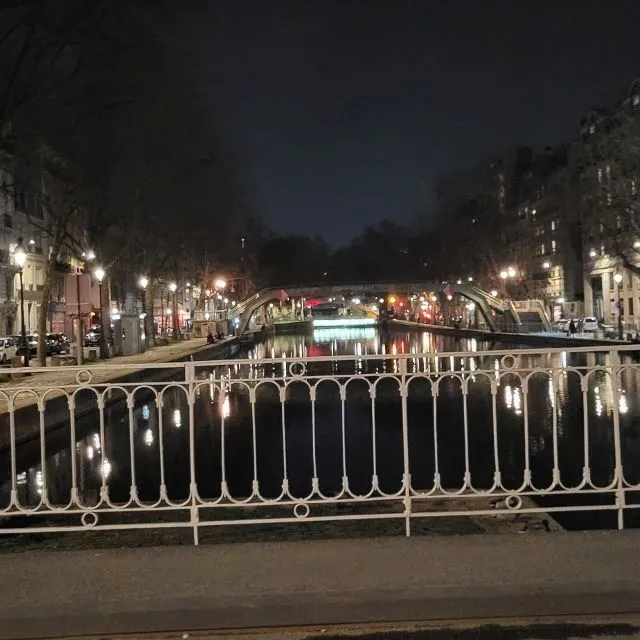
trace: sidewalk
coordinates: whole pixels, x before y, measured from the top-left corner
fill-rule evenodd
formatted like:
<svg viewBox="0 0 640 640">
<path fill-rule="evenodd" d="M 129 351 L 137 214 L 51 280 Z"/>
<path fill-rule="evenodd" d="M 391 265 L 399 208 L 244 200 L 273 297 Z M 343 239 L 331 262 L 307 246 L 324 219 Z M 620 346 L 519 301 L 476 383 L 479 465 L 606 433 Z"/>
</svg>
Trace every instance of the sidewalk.
<svg viewBox="0 0 640 640">
<path fill-rule="evenodd" d="M 431 537 L 258 543 L 188 547 L 131 548 L 95 551 L 13 553 L 0 556 L 0 616 L 0 639 L 233 629 L 296 625 L 351 624 L 369 622 L 579 615 L 636 614 L 640 612 L 640 531 L 516 535 Z"/>
<path fill-rule="evenodd" d="M 427 332 L 439 335 L 466 338 L 475 338 L 480 340 L 501 342 L 508 344 L 522 344 L 537 347 L 553 346 L 559 347 L 616 346 L 628 346 L 632 348 L 638 346 L 629 342 L 605 338 L 598 338 L 584 334 L 571 336 L 556 332 L 544 332 L 516 333 L 500 331 L 492 332 L 492 331 L 460 327 L 456 328 L 448 326 L 426 324 L 409 321 L 393 319 L 389 323 L 390 330 L 406 330 Z"/>
<path fill-rule="evenodd" d="M 141 354 L 117 357 L 104 361 L 84 364 L 80 366 L 68 366 L 40 368 L 35 366 L 30 367 L 31 375 L 14 379 L 0 385 L 0 413 L 7 412 L 7 401 L 1 391 L 14 392 L 19 389 L 50 389 L 58 387 L 74 386 L 78 384 L 76 377 L 79 371 L 91 371 L 91 384 L 99 384 L 109 382 L 144 369 L 146 365 L 177 362 L 192 355 L 196 355 L 207 350 L 217 351 L 231 344 L 237 340 L 231 336 L 212 345 L 207 344 L 206 338 L 197 338 L 168 345 L 155 347 Z M 24 396 L 16 400 L 16 409 L 35 404 L 34 396 Z M 52 393 L 46 397 L 52 399 L 61 394 Z M 7 372 L 17 371 L 8 368 Z"/>
</svg>

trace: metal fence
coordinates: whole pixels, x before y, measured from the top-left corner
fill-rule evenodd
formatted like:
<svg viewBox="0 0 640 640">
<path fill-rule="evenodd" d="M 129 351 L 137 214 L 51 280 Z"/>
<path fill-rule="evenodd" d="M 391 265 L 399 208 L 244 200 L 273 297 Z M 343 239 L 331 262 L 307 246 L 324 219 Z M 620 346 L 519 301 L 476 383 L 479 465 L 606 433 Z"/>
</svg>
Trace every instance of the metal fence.
<svg viewBox="0 0 640 640">
<path fill-rule="evenodd" d="M 192 530 L 195 544 L 205 527 L 352 520 L 399 520 L 409 536 L 415 521 L 432 518 L 548 514 L 568 527 L 636 527 L 640 493 L 640 449 L 638 376 L 640 349 L 598 347 L 479 352 L 362 354 L 312 357 L 301 343 L 297 356 L 157 365 L 96 365 L 88 369 L 68 367 L 58 373 L 31 368 L 29 377 L 7 383 L 0 391 L 0 534 L 185 527 Z"/>
</svg>

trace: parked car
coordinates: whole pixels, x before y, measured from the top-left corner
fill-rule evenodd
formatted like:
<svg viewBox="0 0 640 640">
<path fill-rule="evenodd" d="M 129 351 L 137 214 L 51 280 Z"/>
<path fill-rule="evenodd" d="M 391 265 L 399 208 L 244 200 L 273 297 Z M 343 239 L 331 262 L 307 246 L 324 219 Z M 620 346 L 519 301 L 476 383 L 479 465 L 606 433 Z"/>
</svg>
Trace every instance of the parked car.
<svg viewBox="0 0 640 640">
<path fill-rule="evenodd" d="M 101 332 L 96 329 L 91 329 L 86 333 L 84 341 L 84 346 L 95 347 L 100 346 L 101 336 Z"/>
<path fill-rule="evenodd" d="M 595 317 L 585 317 L 582 321 L 583 331 L 592 332 L 597 331 L 600 327 L 598 322 Z"/>
<path fill-rule="evenodd" d="M 571 321 L 573 321 L 575 327 L 577 332 L 579 325 L 579 319 L 574 318 L 572 319 L 566 319 L 560 320 L 557 324 L 559 331 L 566 333 L 568 332 Z"/>
<path fill-rule="evenodd" d="M 28 347 L 29 355 L 32 356 L 37 354 L 38 335 L 34 333 L 27 333 L 26 338 L 27 347 L 26 348 L 24 344 L 21 335 L 17 335 L 11 336 L 15 343 L 17 347 L 17 355 L 25 355 L 27 349 Z"/>
<path fill-rule="evenodd" d="M 57 355 L 67 353 L 69 352 L 70 348 L 69 342 L 67 338 L 64 334 L 47 334 L 46 338 L 47 350 L 47 355 Z"/>
<path fill-rule="evenodd" d="M 12 337 L 4 337 L 0 339 L 0 362 L 5 363 L 9 362 L 17 355 L 17 345 Z"/>
<path fill-rule="evenodd" d="M 560 319 L 554 323 L 554 327 L 555 331 L 560 332 L 566 332 L 566 329 L 569 321 L 565 319 Z"/>
</svg>

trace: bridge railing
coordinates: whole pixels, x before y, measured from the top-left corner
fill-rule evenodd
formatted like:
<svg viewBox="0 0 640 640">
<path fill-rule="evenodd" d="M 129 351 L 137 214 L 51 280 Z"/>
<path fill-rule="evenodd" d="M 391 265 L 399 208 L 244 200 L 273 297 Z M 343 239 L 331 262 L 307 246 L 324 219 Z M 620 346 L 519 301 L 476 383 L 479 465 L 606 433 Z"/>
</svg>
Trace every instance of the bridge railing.
<svg viewBox="0 0 640 640">
<path fill-rule="evenodd" d="M 302 343 L 293 357 L 148 365 L 142 379 L 123 378 L 126 365 L 73 368 L 75 379 L 51 383 L 51 372 L 30 369 L 31 376 L 0 388 L 0 535 L 134 529 L 187 529 L 196 541 L 216 527 L 300 525 L 322 528 L 329 523 L 387 521 L 408 535 L 437 520 L 503 518 L 525 527 L 535 517 L 571 528 L 638 526 L 640 501 L 640 438 L 636 421 L 640 412 L 638 348 L 597 348 L 439 353 L 379 354 L 309 358 Z M 116 373 L 120 381 L 99 382 Z"/>
</svg>

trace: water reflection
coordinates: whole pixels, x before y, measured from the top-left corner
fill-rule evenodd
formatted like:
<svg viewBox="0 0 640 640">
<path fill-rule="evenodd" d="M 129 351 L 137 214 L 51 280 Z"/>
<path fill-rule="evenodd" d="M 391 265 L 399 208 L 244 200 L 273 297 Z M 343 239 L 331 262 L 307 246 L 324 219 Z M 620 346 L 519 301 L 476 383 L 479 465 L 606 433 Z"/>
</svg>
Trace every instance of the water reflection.
<svg viewBox="0 0 640 640">
<path fill-rule="evenodd" d="M 513 387 L 510 385 L 506 385 L 504 391 L 505 404 L 507 408 L 513 411 L 516 416 L 522 415 L 522 402 L 521 391 L 519 387 Z"/>
</svg>

